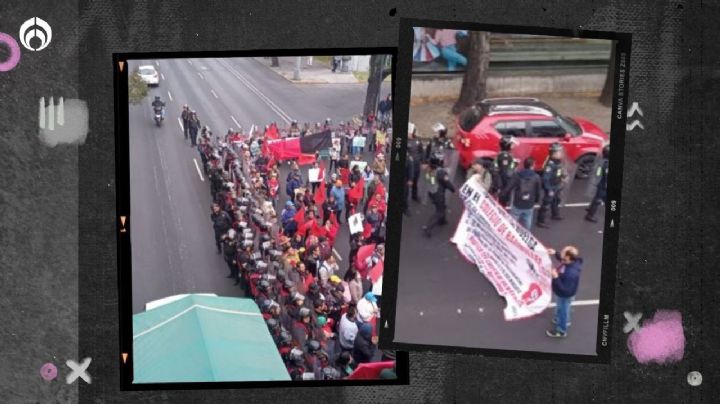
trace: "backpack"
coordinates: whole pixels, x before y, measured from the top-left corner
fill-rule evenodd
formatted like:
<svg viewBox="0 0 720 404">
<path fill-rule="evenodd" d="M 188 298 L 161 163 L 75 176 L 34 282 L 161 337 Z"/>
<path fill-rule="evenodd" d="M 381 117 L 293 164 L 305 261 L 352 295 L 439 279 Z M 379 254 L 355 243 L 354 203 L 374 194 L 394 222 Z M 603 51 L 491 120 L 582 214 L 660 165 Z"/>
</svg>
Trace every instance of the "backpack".
<svg viewBox="0 0 720 404">
<path fill-rule="evenodd" d="M 522 176 L 519 180 L 519 193 L 518 195 L 522 201 L 527 201 L 532 200 L 535 189 L 535 178 L 531 176 Z"/>
</svg>

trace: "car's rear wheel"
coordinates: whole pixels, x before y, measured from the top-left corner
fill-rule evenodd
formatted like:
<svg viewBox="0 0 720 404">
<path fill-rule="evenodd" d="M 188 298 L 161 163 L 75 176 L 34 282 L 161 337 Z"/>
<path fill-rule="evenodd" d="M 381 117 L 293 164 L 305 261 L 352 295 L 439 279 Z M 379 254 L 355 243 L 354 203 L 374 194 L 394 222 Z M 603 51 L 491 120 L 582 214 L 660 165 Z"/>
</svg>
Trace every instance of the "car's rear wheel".
<svg viewBox="0 0 720 404">
<path fill-rule="evenodd" d="M 579 158 L 576 162 L 576 170 L 575 179 L 587 179 L 591 174 L 595 164 L 596 157 L 592 154 L 586 154 Z"/>
</svg>

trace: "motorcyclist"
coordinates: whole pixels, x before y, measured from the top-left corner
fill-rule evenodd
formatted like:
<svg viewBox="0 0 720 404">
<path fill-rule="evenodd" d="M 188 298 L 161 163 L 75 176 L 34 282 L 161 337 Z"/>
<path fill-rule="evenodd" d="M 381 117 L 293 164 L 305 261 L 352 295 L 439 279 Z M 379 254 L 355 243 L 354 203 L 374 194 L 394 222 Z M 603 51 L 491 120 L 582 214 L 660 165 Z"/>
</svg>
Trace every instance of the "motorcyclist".
<svg viewBox="0 0 720 404">
<path fill-rule="evenodd" d="M 152 106 L 155 113 L 156 113 L 160 112 L 161 116 L 161 120 L 164 120 L 165 115 L 165 111 L 164 106 L 165 108 L 165 103 L 161 100 L 160 96 L 155 96 L 155 98 L 153 102 L 152 101 Z"/>
</svg>

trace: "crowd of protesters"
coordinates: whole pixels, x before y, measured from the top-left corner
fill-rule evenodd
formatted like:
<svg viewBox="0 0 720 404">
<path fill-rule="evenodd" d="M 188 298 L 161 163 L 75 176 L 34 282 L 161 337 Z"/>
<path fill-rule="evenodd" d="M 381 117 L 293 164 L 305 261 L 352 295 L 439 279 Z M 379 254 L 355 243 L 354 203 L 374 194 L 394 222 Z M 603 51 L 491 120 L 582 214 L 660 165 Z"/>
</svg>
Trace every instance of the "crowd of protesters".
<svg viewBox="0 0 720 404">
<path fill-rule="evenodd" d="M 185 106 L 183 112 L 192 145 L 196 146 L 208 180 L 213 201 L 210 214 L 216 249 L 228 265 L 228 278 L 241 288 L 245 297 L 253 298 L 262 312 L 270 333 L 293 380 L 346 378 L 363 362 L 394 362 L 394 352 L 378 351 L 377 346 L 377 327 L 379 323 L 387 198 L 388 168 L 385 163 L 390 129 L 372 116 L 352 122 L 340 122 L 335 126 L 329 118 L 323 123 L 299 125 L 295 120 L 282 130 L 274 122 L 263 129 L 253 127 L 248 131 L 230 129 L 221 135 L 215 134 L 206 126 L 200 126 L 196 113 Z M 269 140 L 306 136 L 328 130 L 332 130 L 333 148 L 315 151 L 312 161 L 279 161 L 268 149 Z M 341 257 L 335 248 L 337 235 L 345 231 L 349 233 L 349 256 Z M 315 172 L 312 180 L 300 170 L 306 163 Z M 380 377 L 394 377 L 394 366 L 380 372 Z M 283 165 L 289 165 L 289 174 L 281 176 Z M 360 135 L 365 138 L 364 144 L 353 140 Z"/>
</svg>

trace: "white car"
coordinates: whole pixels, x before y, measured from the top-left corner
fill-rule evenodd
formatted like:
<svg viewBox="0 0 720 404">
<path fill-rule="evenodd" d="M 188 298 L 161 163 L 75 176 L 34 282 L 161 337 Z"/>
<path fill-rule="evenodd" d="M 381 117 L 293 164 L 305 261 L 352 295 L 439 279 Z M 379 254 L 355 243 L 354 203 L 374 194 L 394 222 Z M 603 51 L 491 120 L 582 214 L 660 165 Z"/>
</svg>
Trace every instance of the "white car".
<svg viewBox="0 0 720 404">
<path fill-rule="evenodd" d="M 153 65 L 145 65 L 143 66 L 139 66 L 138 73 L 143 81 L 149 86 L 158 86 L 160 81 L 159 74 Z"/>
</svg>

